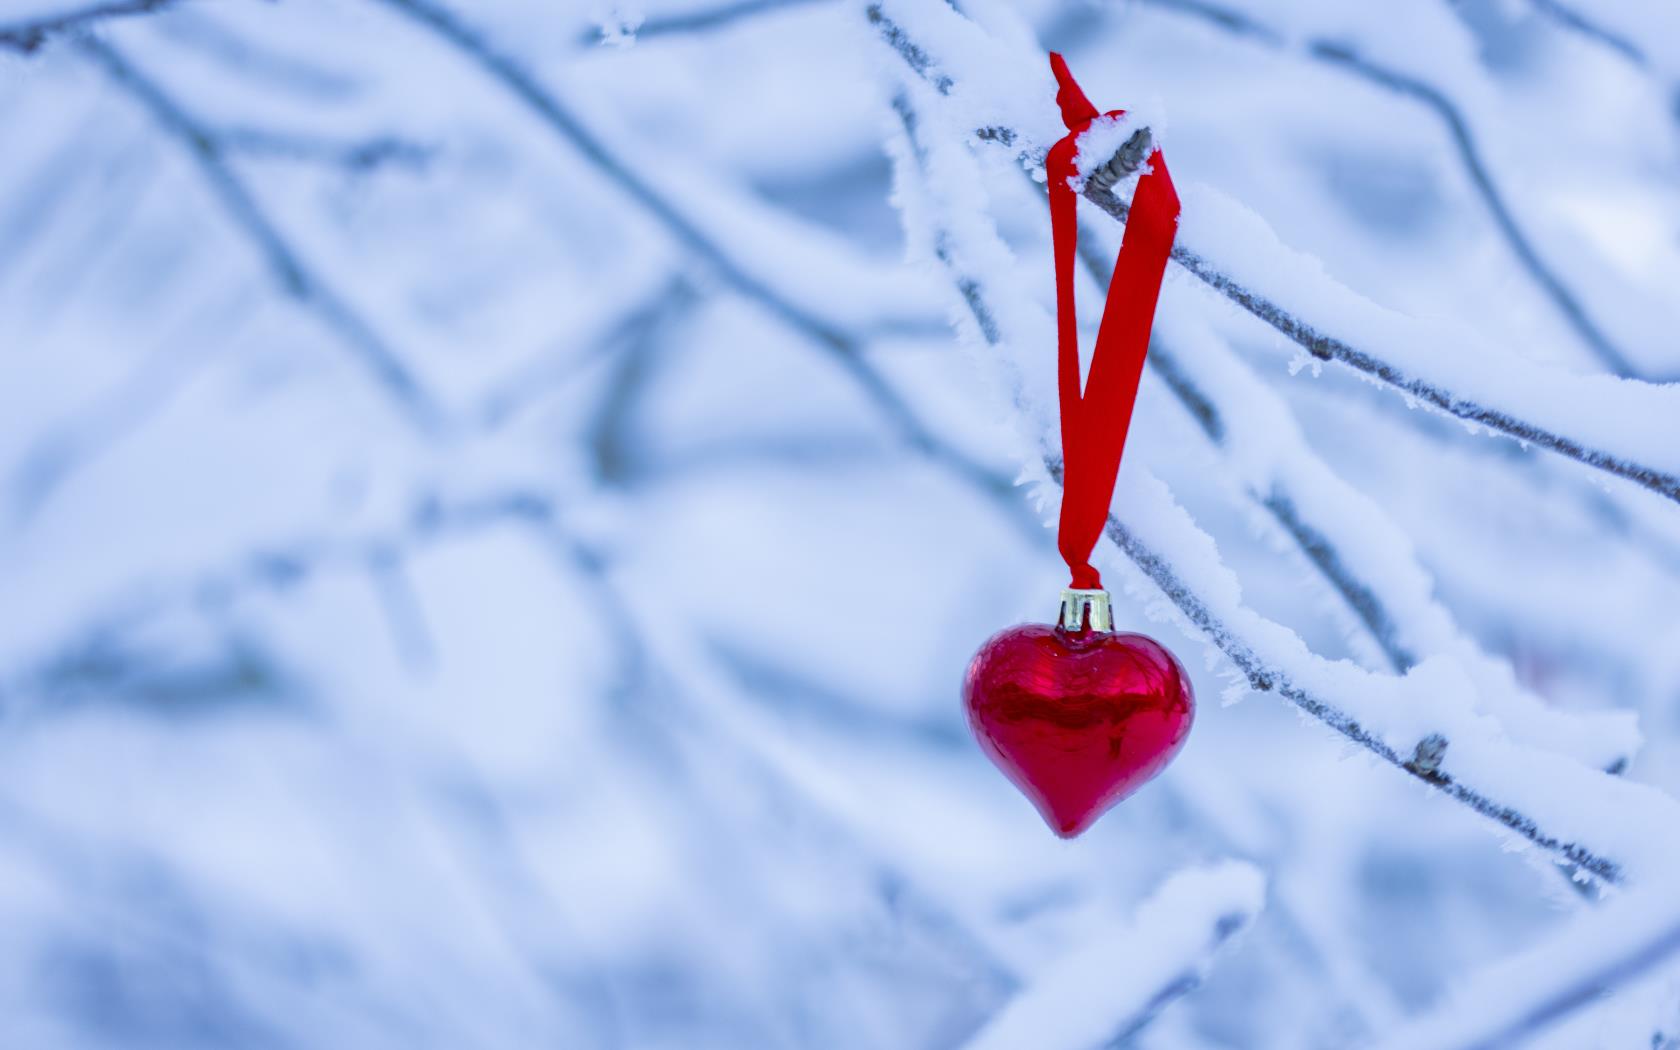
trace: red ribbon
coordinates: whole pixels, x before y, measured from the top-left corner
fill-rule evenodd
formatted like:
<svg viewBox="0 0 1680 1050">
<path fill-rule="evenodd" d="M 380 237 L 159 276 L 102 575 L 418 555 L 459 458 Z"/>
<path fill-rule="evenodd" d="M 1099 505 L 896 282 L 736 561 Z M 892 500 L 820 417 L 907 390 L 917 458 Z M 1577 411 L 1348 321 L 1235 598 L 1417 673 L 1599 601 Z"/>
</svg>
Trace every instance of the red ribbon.
<svg viewBox="0 0 1680 1050">
<path fill-rule="evenodd" d="M 1180 204 L 1160 150 L 1153 150 L 1148 159 L 1149 172 L 1139 179 L 1111 280 L 1083 396 L 1081 392 L 1073 277 L 1077 232 L 1077 201 L 1069 179 L 1077 176 L 1077 139 L 1100 115 L 1075 82 L 1060 53 L 1050 53 L 1051 66 L 1059 86 L 1057 98 L 1068 133 L 1051 148 L 1046 159 L 1052 225 L 1058 324 L 1058 381 L 1064 465 L 1064 495 L 1060 513 L 1058 547 L 1071 572 L 1073 588 L 1101 588 L 1101 577 L 1088 560 L 1106 521 L 1145 360 L 1158 297 L 1177 228 Z M 1105 116 L 1121 116 L 1125 111 L 1116 109 Z"/>
</svg>

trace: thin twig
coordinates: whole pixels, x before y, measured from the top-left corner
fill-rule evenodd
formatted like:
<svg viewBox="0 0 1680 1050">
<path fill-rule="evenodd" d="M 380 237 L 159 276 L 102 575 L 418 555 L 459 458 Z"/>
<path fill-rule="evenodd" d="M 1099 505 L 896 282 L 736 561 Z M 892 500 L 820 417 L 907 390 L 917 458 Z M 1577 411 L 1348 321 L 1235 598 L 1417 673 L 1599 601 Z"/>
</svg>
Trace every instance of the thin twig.
<svg viewBox="0 0 1680 1050">
<path fill-rule="evenodd" d="M 364 172 L 383 167 L 398 167 L 413 171 L 424 169 L 434 157 L 436 151 L 430 147 L 393 136 L 378 136 L 365 139 L 335 139 L 312 135 L 243 127 L 230 127 L 215 133 L 214 138 L 222 152 L 304 163 L 322 164 L 355 172 Z"/>
<path fill-rule="evenodd" d="M 878 30 L 882 39 L 895 51 L 916 74 L 927 82 L 941 95 L 948 95 L 955 83 L 951 77 L 933 72 L 933 61 L 927 51 L 913 40 L 898 24 L 885 15 L 879 4 L 870 4 L 866 10 L 867 18 Z M 1014 134 L 1011 130 L 1004 139 L 1006 145 L 1013 141 Z"/>
<path fill-rule="evenodd" d="M 0 25 L 0 48 L 10 48 L 26 54 L 33 52 L 42 46 L 51 36 L 111 19 L 154 13 L 176 4 L 180 0 L 111 0 L 111 2 L 92 4 L 86 7 L 33 19 Z"/>
<path fill-rule="evenodd" d="M 1648 69 L 1650 64 L 1647 54 L 1635 41 L 1590 19 L 1574 7 L 1559 0 L 1530 0 L 1531 5 L 1536 11 L 1552 21 L 1613 51 L 1632 64 L 1642 69 Z"/>
<path fill-rule="evenodd" d="M 209 4 L 183 9 L 182 16 L 163 23 L 160 28 L 175 41 L 185 44 L 237 77 L 323 104 L 346 100 L 363 88 L 363 74 L 343 71 L 321 63 L 329 61 L 320 51 L 307 56 L 301 56 L 267 40 L 257 41 L 223 24 L 221 20 L 209 14 Z M 240 11 L 239 6 L 222 5 L 221 10 Z"/>
<path fill-rule="evenodd" d="M 193 117 L 155 81 L 138 70 L 113 45 L 88 35 L 78 37 L 77 45 L 121 87 L 141 103 L 159 125 L 184 148 L 231 219 L 257 247 L 284 293 L 312 310 L 333 329 L 408 422 L 427 434 L 436 432 L 442 424 L 443 412 L 412 372 L 363 317 L 311 270 L 255 199 L 248 187 L 225 160 L 223 144 L 213 131 Z"/>
<path fill-rule="evenodd" d="M 620 313 L 596 335 L 583 337 L 586 344 L 581 350 L 565 349 L 577 346 L 580 340 L 569 334 L 564 347 L 547 346 L 493 384 L 474 414 L 486 428 L 494 429 L 554 392 L 556 388 L 590 373 L 590 366 L 636 342 L 674 316 L 686 315 L 701 302 L 700 292 L 685 275 L 677 274 L 660 283 Z"/>
<path fill-rule="evenodd" d="M 1663 94 L 1668 114 L 1680 125 L 1680 80 L 1675 80 L 1671 71 L 1659 71 L 1648 53 L 1633 37 L 1609 28 L 1585 15 L 1576 7 L 1561 0 L 1529 0 L 1538 13 L 1557 24 L 1612 51 L 1634 68 L 1649 77 Z"/>
</svg>

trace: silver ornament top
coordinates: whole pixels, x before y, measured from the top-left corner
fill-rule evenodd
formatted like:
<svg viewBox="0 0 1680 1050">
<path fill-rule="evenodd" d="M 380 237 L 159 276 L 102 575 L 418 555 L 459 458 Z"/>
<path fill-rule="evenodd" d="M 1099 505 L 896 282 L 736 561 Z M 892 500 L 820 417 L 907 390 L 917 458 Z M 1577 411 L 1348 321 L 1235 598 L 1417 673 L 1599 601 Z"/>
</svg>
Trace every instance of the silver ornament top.
<svg viewBox="0 0 1680 1050">
<path fill-rule="evenodd" d="M 1112 632 L 1113 626 L 1109 592 L 1104 589 L 1065 588 L 1062 592 L 1060 613 L 1058 626 L 1064 630 L 1074 632 L 1089 630 L 1096 632 Z"/>
</svg>

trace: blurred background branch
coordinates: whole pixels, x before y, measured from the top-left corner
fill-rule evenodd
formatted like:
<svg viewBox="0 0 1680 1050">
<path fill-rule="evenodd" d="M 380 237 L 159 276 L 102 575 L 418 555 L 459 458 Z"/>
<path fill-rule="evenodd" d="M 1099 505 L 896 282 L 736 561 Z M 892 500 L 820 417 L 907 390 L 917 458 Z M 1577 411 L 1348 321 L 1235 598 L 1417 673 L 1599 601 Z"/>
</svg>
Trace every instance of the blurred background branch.
<svg viewBox="0 0 1680 1050">
<path fill-rule="evenodd" d="M 0 21 L 0 48 L 10 48 L 26 54 L 35 51 L 52 36 L 92 25 L 104 21 L 154 13 L 176 4 L 180 0 L 112 0 L 106 3 L 96 3 L 79 6 L 71 4 L 40 14 L 13 21 Z"/>
</svg>

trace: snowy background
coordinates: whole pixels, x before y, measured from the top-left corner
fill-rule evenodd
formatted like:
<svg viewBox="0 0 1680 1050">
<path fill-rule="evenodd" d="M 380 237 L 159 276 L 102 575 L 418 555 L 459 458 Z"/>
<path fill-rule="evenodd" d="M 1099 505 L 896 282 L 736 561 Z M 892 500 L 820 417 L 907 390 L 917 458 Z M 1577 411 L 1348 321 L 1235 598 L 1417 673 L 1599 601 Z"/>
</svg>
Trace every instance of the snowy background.
<svg viewBox="0 0 1680 1050">
<path fill-rule="evenodd" d="M 0 0 L 0 1047 L 1260 1048 L 1680 1045 L 1680 452 L 1680 165 L 1680 12 L 1643 0 L 956 0 L 360 0 Z M 1053 550 L 1054 364 L 1047 210 L 1032 170 L 1060 131 L 1044 49 L 1061 49 L 1098 108 L 1130 107 L 1161 141 L 1186 204 L 1180 242 L 1200 269 L 1171 268 L 1109 536 L 1097 551 L 1123 625 L 1157 635 L 1192 667 L 1201 707 L 1188 747 L 1168 772 L 1073 843 L 1058 842 L 969 740 L 957 694 L 967 657 L 996 628 L 1051 616 L 1066 572 Z M 1082 203 L 1087 346 L 1121 226 Z"/>
</svg>

